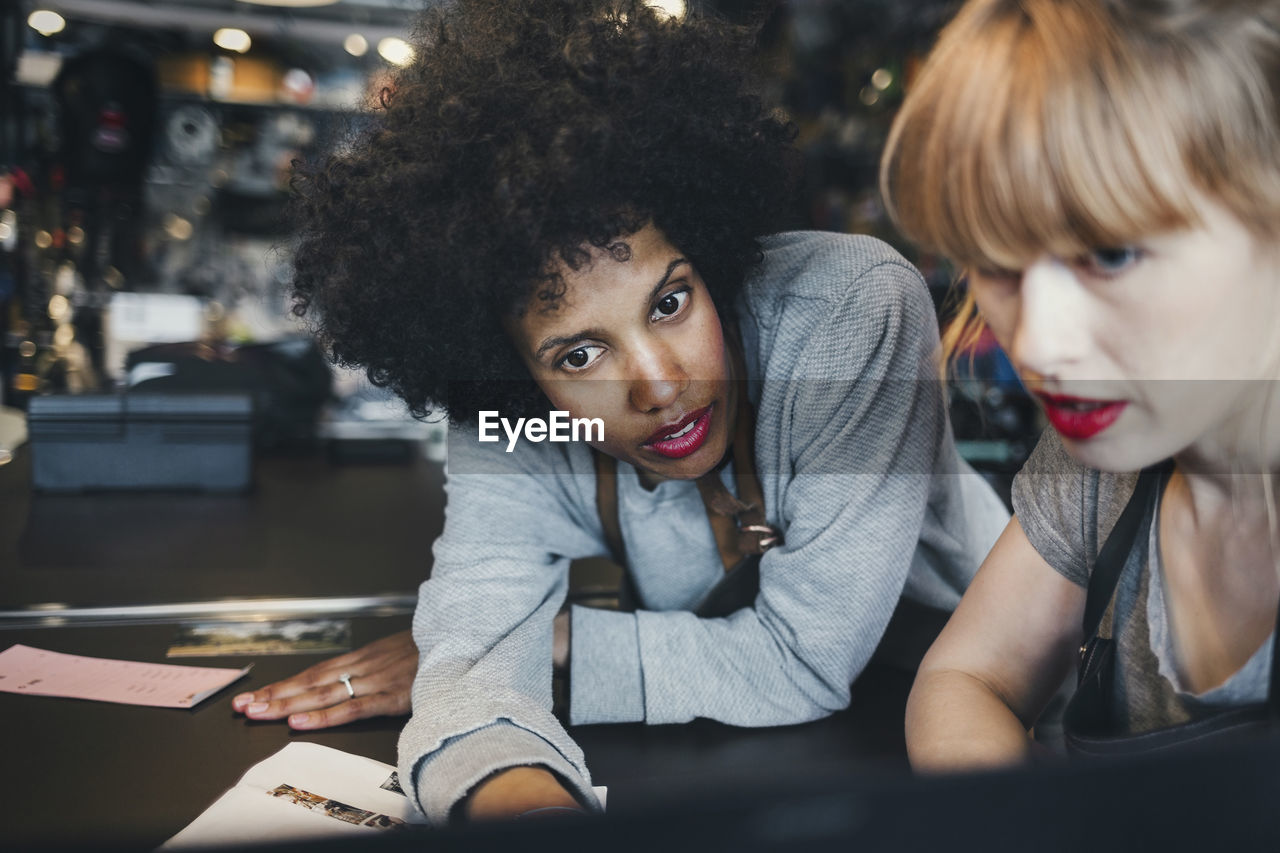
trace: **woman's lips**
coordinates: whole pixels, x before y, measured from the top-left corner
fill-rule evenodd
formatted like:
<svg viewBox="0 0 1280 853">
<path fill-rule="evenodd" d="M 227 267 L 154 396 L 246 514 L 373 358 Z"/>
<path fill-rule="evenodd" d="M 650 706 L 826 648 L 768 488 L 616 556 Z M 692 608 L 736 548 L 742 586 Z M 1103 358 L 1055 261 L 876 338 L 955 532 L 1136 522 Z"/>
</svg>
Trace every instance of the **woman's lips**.
<svg viewBox="0 0 1280 853">
<path fill-rule="evenodd" d="M 707 406 L 688 415 L 677 422 L 659 429 L 642 446 L 668 458 L 681 458 L 691 455 L 699 449 L 709 434 L 712 406 Z"/>
<path fill-rule="evenodd" d="M 1120 416 L 1127 405 L 1127 401 L 1111 401 L 1035 392 L 1044 406 L 1048 418 L 1055 429 L 1065 438 L 1079 440 L 1092 438 L 1111 426 Z"/>
</svg>

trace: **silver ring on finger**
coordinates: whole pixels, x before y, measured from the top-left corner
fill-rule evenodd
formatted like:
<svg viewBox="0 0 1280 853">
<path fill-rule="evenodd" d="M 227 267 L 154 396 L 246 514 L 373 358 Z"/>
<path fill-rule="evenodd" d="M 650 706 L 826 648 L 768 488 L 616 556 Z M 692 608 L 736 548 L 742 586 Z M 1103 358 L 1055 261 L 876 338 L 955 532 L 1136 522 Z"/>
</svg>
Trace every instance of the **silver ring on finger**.
<svg viewBox="0 0 1280 853">
<path fill-rule="evenodd" d="M 344 673 L 338 677 L 338 681 L 345 686 L 350 698 L 354 698 L 356 695 L 355 691 L 351 683 L 352 677 L 351 673 Z"/>
</svg>

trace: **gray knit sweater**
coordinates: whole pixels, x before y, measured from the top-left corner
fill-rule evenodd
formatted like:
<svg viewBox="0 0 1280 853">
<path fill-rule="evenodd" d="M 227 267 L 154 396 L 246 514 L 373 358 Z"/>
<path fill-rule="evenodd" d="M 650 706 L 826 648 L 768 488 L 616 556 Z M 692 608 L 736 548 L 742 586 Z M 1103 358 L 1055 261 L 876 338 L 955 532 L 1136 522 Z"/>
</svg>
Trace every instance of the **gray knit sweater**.
<svg viewBox="0 0 1280 853">
<path fill-rule="evenodd" d="M 817 719 L 849 704 L 850 685 L 868 661 L 900 596 L 951 608 L 1008 519 L 1000 499 L 956 456 L 935 371 L 937 333 L 932 306 L 919 273 L 884 243 L 868 238 L 802 231 L 765 239 L 765 257 L 744 286 L 738 312 L 757 423 L 755 455 L 769 521 L 784 530 L 785 544 L 764 554 L 756 605 L 725 618 L 699 619 L 689 611 L 724 572 L 699 493 L 691 481 L 668 481 L 646 491 L 631 466 L 619 462 L 619 512 L 628 561 L 645 609 L 632 613 L 573 608 L 569 708 L 573 724 L 632 721 L 673 724 L 702 716 L 745 727 L 788 724 Z M 552 714 L 552 620 L 564 602 L 570 560 L 609 553 L 596 507 L 593 460 L 585 444 L 524 443 L 508 455 L 504 442 L 480 444 L 474 426 L 450 434 L 445 532 L 435 544 L 432 577 L 422 584 L 413 630 L 422 657 L 412 696 L 413 714 L 400 739 L 400 775 L 429 819 L 441 822 L 476 783 L 501 767 L 539 764 L 555 772 L 584 802 L 595 803 L 583 754 Z"/>
</svg>

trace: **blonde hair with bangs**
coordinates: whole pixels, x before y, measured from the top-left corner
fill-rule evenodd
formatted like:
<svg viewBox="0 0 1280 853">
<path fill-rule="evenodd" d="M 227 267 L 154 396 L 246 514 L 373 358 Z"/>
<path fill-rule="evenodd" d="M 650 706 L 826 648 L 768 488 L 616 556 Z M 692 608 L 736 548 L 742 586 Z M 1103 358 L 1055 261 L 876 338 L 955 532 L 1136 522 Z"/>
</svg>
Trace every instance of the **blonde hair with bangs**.
<svg viewBox="0 0 1280 853">
<path fill-rule="evenodd" d="M 1070 259 L 1094 248 L 1120 246 L 1150 235 L 1196 225 L 1194 198 L 1199 192 L 1217 200 L 1259 237 L 1280 237 L 1280 0 L 969 0 L 942 34 L 894 121 L 882 162 L 881 187 L 891 217 L 908 238 L 955 261 L 962 268 L 1018 269 L 1045 252 Z M 944 369 L 956 352 L 972 344 L 983 329 L 971 296 L 967 294 L 943 337 Z"/>
</svg>

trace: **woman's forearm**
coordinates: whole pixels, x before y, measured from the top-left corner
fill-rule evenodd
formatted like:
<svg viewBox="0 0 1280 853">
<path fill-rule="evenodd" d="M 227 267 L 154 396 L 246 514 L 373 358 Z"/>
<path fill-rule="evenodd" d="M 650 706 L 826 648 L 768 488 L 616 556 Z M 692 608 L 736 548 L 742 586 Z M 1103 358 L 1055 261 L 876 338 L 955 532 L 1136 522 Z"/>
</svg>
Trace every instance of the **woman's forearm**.
<svg viewBox="0 0 1280 853">
<path fill-rule="evenodd" d="M 908 701 L 906 719 L 906 738 L 909 757 L 913 768 L 919 771 L 938 772 L 969 770 L 1013 764 L 1025 760 L 1031 749 L 1031 740 L 1025 727 L 1008 705 L 990 688 L 976 677 L 961 670 L 922 671 L 915 681 Z"/>
</svg>

